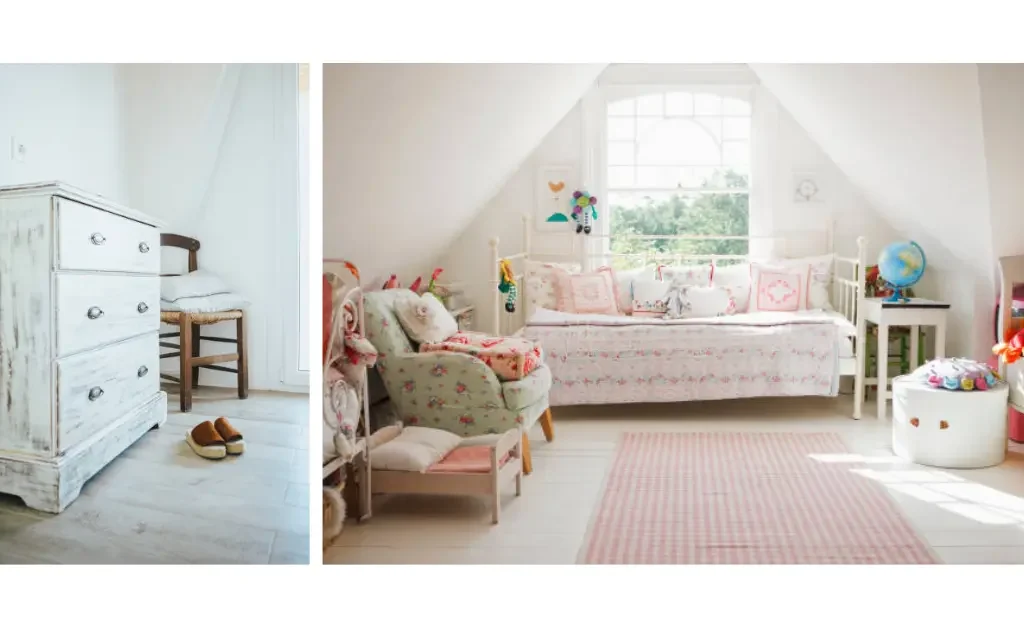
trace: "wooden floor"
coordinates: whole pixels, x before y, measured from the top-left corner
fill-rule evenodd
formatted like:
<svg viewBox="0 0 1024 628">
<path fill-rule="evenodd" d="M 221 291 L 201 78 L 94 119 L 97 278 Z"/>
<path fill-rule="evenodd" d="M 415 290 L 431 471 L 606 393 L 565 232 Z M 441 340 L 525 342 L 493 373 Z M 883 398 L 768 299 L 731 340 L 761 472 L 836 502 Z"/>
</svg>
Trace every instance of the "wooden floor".
<svg viewBox="0 0 1024 628">
<path fill-rule="evenodd" d="M 308 395 L 252 392 L 247 400 L 238 400 L 233 389 L 197 388 L 192 413 L 179 414 L 177 397 L 169 391 L 169 418 L 162 428 L 149 432 L 84 486 L 81 497 L 59 516 L 28 510 L 18 498 L 0 494 L 0 563 L 201 563 L 309 563 L 309 465 L 308 442 L 309 410 Z M 225 415 L 245 437 L 247 450 L 243 455 L 214 462 L 197 457 L 184 441 L 185 432 L 201 421 Z"/>
<path fill-rule="evenodd" d="M 488 500 L 461 497 L 387 496 L 375 499 L 374 518 L 360 525 L 351 520 L 323 557 L 325 563 L 465 563 L 574 564 L 600 493 L 618 437 L 626 431 L 827 431 L 839 433 L 851 451 L 866 456 L 874 480 L 882 482 L 923 539 L 932 546 L 940 560 L 949 563 L 1024 563 L 1024 446 L 1013 445 L 1004 465 L 982 470 L 948 471 L 908 464 L 892 457 L 890 423 L 868 418 L 858 421 L 849 418 L 851 399 L 847 396 L 837 399 L 756 400 L 554 409 L 556 441 L 545 443 L 538 425 L 531 435 L 534 472 L 524 480 L 523 495 L 516 499 L 511 486 L 505 488 L 501 524 L 491 526 Z"/>
</svg>

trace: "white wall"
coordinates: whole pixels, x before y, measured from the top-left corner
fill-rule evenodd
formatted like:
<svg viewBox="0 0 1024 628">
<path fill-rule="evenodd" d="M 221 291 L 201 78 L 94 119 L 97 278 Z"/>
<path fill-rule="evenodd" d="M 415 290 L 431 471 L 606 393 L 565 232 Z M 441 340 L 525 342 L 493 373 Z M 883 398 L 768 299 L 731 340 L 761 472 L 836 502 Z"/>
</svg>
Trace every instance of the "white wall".
<svg viewBox="0 0 1024 628">
<path fill-rule="evenodd" d="M 120 202 L 125 202 L 127 190 L 122 161 L 118 72 L 116 66 L 97 64 L 26 65 L 0 64 L 0 185 L 6 185 L 51 180 L 60 180 Z M 12 136 L 27 147 L 24 162 L 16 162 L 11 159 Z"/>
<path fill-rule="evenodd" d="M 247 311 L 248 327 L 250 386 L 255 389 L 291 389 L 297 382 L 285 376 L 287 343 L 303 342 L 293 324 L 298 322 L 299 243 L 297 199 L 296 103 L 287 99 L 287 84 L 296 80 L 294 64 L 181 66 L 161 65 L 126 66 L 123 70 L 126 147 L 132 184 L 128 202 L 168 222 L 168 230 L 200 239 L 199 266 L 220 275 L 231 287 L 253 303 Z M 201 370 L 201 385 L 235 386 L 232 374 Z M 235 337 L 234 322 L 204 328 L 204 335 Z M 232 345 L 204 342 L 203 354 L 232 352 Z M 165 269 L 184 268 L 184 254 L 173 257 L 164 252 Z M 163 371 L 172 373 L 176 365 L 174 360 L 164 360 Z"/>
<path fill-rule="evenodd" d="M 895 234 L 836 166 L 768 91 L 755 89 L 752 129 L 754 187 L 752 191 L 751 231 L 766 234 L 827 229 L 829 222 L 835 221 L 837 252 L 852 257 L 856 252 L 856 238 L 862 234 L 869 239 L 869 256 L 876 257 L 881 246 L 894 238 Z M 522 214 L 532 212 L 535 202 L 535 178 L 542 167 L 550 165 L 572 165 L 581 170 L 584 140 L 583 105 L 577 104 L 545 138 L 500 191 L 490 201 L 441 257 L 437 265 L 445 268 L 448 279 L 466 282 L 466 296 L 478 305 L 476 321 L 478 327 L 491 320 L 495 296 L 490 286 L 490 238 L 499 237 L 501 255 L 522 251 Z M 600 84 L 685 82 L 697 80 L 692 69 L 685 66 L 632 66 L 612 65 L 599 78 Z M 798 203 L 793 200 L 793 171 L 811 171 L 815 173 L 823 201 L 819 203 Z M 535 251 L 566 254 L 565 237 L 552 237 L 549 232 L 535 230 L 531 237 Z M 700 66 L 700 82 L 718 79 L 757 81 L 750 73 L 732 67 L 726 75 L 709 66 Z"/>
<path fill-rule="evenodd" d="M 1024 223 L 1021 219 L 1024 206 L 1024 64 L 978 64 L 978 71 L 982 108 L 991 218 L 993 259 L 1004 256 L 1024 254 Z"/>
<path fill-rule="evenodd" d="M 752 64 L 762 82 L 843 171 L 901 237 L 918 241 L 928 254 L 929 267 L 918 293 L 952 302 L 947 343 L 950 353 L 984 358 L 992 345 L 992 309 L 994 300 L 992 235 L 994 226 L 990 219 L 988 185 L 977 68 L 973 65 L 808 65 Z"/>
<path fill-rule="evenodd" d="M 324 256 L 346 257 L 361 267 L 366 281 L 372 285 L 395 271 L 407 285 L 417 274 L 430 273 L 429 265 L 503 185 L 537 143 L 575 103 L 604 65 L 512 64 L 387 65 L 325 64 L 324 69 Z"/>
</svg>

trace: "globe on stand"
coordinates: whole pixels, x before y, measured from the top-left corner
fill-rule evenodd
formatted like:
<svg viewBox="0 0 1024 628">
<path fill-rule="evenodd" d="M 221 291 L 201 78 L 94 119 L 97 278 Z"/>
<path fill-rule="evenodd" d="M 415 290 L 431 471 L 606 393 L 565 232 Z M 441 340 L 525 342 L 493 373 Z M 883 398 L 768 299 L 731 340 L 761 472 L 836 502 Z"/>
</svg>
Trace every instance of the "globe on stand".
<svg viewBox="0 0 1024 628">
<path fill-rule="evenodd" d="M 922 248 L 915 241 L 891 243 L 882 250 L 878 262 L 879 274 L 892 290 L 892 294 L 883 299 L 887 302 L 908 302 L 909 298 L 905 294 L 906 290 L 920 281 L 926 267 L 926 257 Z"/>
</svg>

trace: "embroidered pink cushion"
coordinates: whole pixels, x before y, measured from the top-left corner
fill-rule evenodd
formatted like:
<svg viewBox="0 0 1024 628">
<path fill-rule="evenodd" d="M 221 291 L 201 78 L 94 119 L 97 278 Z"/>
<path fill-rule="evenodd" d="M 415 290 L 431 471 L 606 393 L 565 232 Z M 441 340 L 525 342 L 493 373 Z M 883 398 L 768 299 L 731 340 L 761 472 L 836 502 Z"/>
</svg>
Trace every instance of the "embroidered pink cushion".
<svg viewBox="0 0 1024 628">
<path fill-rule="evenodd" d="M 472 445 L 457 448 L 448 453 L 444 458 L 427 469 L 426 473 L 488 473 L 492 469 L 490 460 L 492 448 L 486 445 Z M 511 458 L 510 454 L 506 454 L 498 462 L 499 469 Z"/>
<path fill-rule="evenodd" d="M 595 314 L 618 315 L 618 301 L 614 271 L 609 267 L 601 267 L 597 271 L 586 273 L 572 274 L 562 269 L 556 270 L 556 292 L 558 299 L 557 310 L 565 312 L 584 314 Z"/>
<path fill-rule="evenodd" d="M 499 380 L 507 381 L 521 380 L 534 370 L 541 362 L 541 353 L 539 345 L 528 339 L 519 337 L 493 337 L 482 333 L 462 331 L 438 343 L 422 343 L 419 348 L 420 353 L 441 351 L 466 353 L 477 357 L 490 367 Z"/>
<path fill-rule="evenodd" d="M 807 289 L 810 265 L 800 265 L 774 266 L 751 262 L 751 288 L 749 306 L 749 311 L 793 312 L 807 309 Z"/>
</svg>

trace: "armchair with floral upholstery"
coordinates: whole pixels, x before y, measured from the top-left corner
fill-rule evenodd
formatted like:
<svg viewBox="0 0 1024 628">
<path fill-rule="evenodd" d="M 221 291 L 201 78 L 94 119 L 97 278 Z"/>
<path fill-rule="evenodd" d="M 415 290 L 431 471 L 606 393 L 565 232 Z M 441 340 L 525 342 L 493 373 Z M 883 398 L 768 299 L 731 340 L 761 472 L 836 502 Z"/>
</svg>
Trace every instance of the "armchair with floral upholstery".
<svg viewBox="0 0 1024 628">
<path fill-rule="evenodd" d="M 403 423 L 441 429 L 467 437 L 503 433 L 518 423 L 523 433 L 524 472 L 530 473 L 531 465 L 528 434 L 531 427 L 540 420 L 547 441 L 554 439 L 553 425 L 548 399 L 552 376 L 548 365 L 541 364 L 520 381 L 500 381 L 484 362 L 469 354 L 446 352 L 419 353 L 403 330 L 393 308 L 398 299 L 414 296 L 413 292 L 402 288 L 365 293 L 366 336 L 378 351 L 377 369 Z"/>
</svg>

